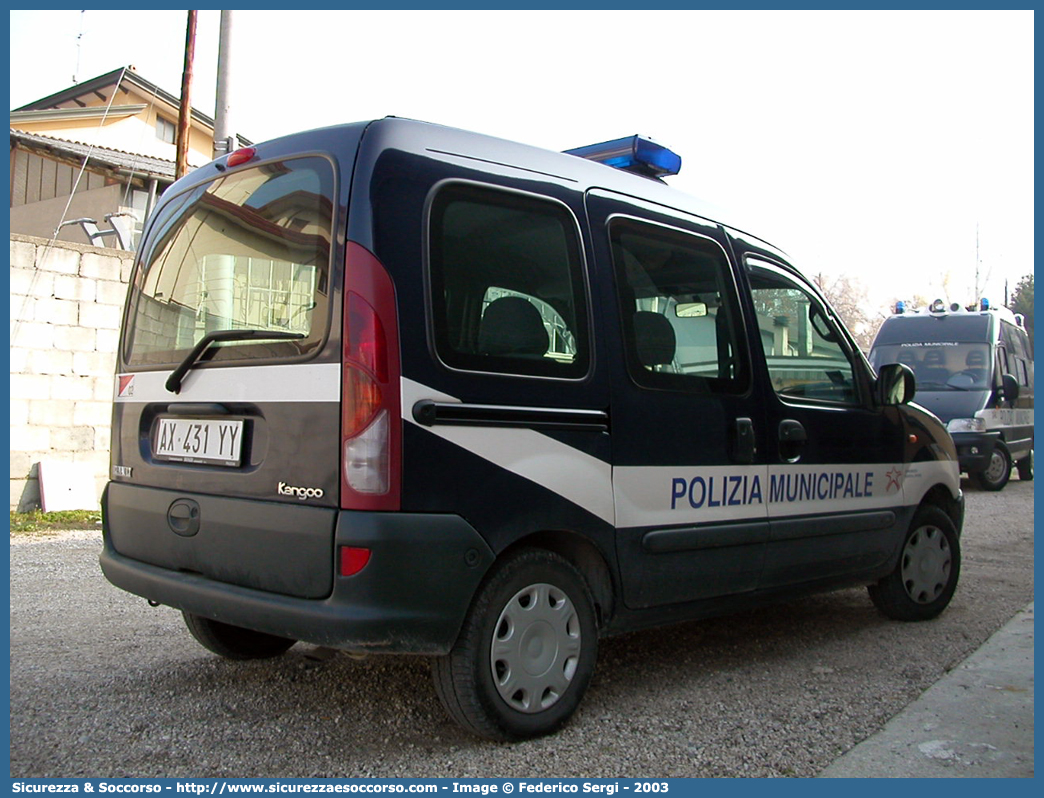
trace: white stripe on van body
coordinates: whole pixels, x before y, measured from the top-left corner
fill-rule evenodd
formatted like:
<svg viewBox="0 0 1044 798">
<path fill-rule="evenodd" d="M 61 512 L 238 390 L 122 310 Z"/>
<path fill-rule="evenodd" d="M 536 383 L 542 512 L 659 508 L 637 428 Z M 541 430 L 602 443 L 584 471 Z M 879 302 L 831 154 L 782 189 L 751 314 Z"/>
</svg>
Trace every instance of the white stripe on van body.
<svg viewBox="0 0 1044 798">
<path fill-rule="evenodd" d="M 180 393 L 174 394 L 166 389 L 165 384 L 171 372 L 167 370 L 119 374 L 115 378 L 114 401 L 127 403 L 168 402 L 339 402 L 341 393 L 341 366 L 337 363 L 305 363 L 262 366 L 248 366 L 192 369 L 183 379 Z"/>
<path fill-rule="evenodd" d="M 928 490 L 936 484 L 946 485 L 955 497 L 959 491 L 959 465 L 954 461 L 936 461 L 901 464 L 737 466 L 696 467 L 690 466 L 612 466 L 532 429 L 457 426 L 443 424 L 427 427 L 414 421 L 412 407 L 420 400 L 457 403 L 461 400 L 402 377 L 402 417 L 416 426 L 455 444 L 480 457 L 544 487 L 620 528 L 647 527 L 764 519 L 806 515 L 867 511 L 919 504 Z"/>
<path fill-rule="evenodd" d="M 621 528 L 771 519 L 796 516 L 869 511 L 919 504 L 931 486 L 942 483 L 956 496 L 959 489 L 959 471 L 957 462 L 934 461 L 906 464 L 785 465 L 616 467 L 613 476 L 618 524 Z"/>
<path fill-rule="evenodd" d="M 958 463 L 937 461 L 889 465 L 875 464 L 835 466 L 736 466 L 702 467 L 647 466 L 618 468 L 541 433 L 529 429 L 440 425 L 426 427 L 413 420 L 412 405 L 423 399 L 453 403 L 461 400 L 401 377 L 402 419 L 558 494 L 610 524 L 621 528 L 714 522 L 862 510 L 917 504 L 933 484 L 944 483 L 955 496 L 959 489 Z M 166 390 L 167 370 L 116 375 L 116 402 L 337 402 L 340 398 L 341 366 L 334 364 L 295 364 L 290 372 L 286 365 L 196 369 L 185 378 L 180 395 Z"/>
<path fill-rule="evenodd" d="M 1002 408 L 996 408 L 987 410 L 982 410 L 975 413 L 975 417 L 984 419 L 987 430 L 1001 430 L 1016 427 L 1032 427 L 1034 423 L 1034 410 L 1023 408 L 1012 409 Z"/>
<path fill-rule="evenodd" d="M 417 423 L 413 417 L 413 407 L 419 401 L 428 400 L 458 404 L 460 400 L 403 377 L 401 383 L 402 418 L 418 427 L 557 494 L 579 506 L 611 525 L 615 525 L 615 513 L 612 496 L 612 465 L 538 432 L 524 428 L 455 426 L 448 424 L 439 424 L 429 427 Z"/>
</svg>

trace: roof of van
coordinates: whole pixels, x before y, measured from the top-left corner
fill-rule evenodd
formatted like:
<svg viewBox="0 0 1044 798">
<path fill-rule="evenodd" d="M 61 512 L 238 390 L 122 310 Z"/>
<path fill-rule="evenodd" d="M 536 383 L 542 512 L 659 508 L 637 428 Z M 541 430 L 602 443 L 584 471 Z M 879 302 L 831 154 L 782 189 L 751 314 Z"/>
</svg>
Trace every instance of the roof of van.
<svg viewBox="0 0 1044 798">
<path fill-rule="evenodd" d="M 992 340 L 990 312 L 986 311 L 973 313 L 917 313 L 894 315 L 887 318 L 881 325 L 874 342 L 874 346 L 920 341 L 925 343 L 938 342 L 987 342 Z"/>
<path fill-rule="evenodd" d="M 884 320 L 875 338 L 874 346 L 914 341 L 931 342 L 941 341 L 984 342 L 996 340 L 1000 330 L 999 322 L 1005 322 L 1021 330 L 1025 329 L 1014 312 L 1004 306 L 997 306 L 984 310 L 950 310 L 935 312 L 924 310 L 893 314 Z"/>
<path fill-rule="evenodd" d="M 632 173 L 577 156 L 487 135 L 416 120 L 390 116 L 368 123 L 367 134 L 376 133 L 389 144 L 407 144 L 410 150 L 422 149 L 484 162 L 488 167 L 503 168 L 561 179 L 576 184 L 582 190 L 601 188 L 682 211 L 722 225 L 756 239 L 761 244 L 778 251 L 777 247 L 733 221 L 728 221 L 726 212 L 713 204 L 694 197 L 668 185 L 661 180 Z"/>
</svg>

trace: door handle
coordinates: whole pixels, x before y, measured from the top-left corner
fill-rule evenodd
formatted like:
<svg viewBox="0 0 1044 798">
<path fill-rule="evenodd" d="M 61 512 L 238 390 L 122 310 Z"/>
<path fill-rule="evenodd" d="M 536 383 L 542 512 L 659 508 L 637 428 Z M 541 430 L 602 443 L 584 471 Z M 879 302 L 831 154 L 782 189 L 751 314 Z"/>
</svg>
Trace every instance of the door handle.
<svg viewBox="0 0 1044 798">
<path fill-rule="evenodd" d="M 729 456 L 732 461 L 741 464 L 753 464 L 756 454 L 756 442 L 753 423 L 750 418 L 736 418 L 730 430 L 729 441 Z"/>
<path fill-rule="evenodd" d="M 786 462 L 796 462 L 800 459 L 802 446 L 807 440 L 807 432 L 799 421 L 791 419 L 785 419 L 780 422 L 778 431 L 780 459 Z"/>
</svg>

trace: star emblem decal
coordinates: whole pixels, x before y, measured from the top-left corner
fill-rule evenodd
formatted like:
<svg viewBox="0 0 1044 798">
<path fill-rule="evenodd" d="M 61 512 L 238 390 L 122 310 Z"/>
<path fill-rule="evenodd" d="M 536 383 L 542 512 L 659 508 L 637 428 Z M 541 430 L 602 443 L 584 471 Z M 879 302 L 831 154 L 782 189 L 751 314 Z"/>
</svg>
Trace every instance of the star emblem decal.
<svg viewBox="0 0 1044 798">
<path fill-rule="evenodd" d="M 887 481 L 886 491 L 890 493 L 893 489 L 897 491 L 900 490 L 903 476 L 903 472 L 896 467 L 894 467 L 886 473 Z"/>
</svg>

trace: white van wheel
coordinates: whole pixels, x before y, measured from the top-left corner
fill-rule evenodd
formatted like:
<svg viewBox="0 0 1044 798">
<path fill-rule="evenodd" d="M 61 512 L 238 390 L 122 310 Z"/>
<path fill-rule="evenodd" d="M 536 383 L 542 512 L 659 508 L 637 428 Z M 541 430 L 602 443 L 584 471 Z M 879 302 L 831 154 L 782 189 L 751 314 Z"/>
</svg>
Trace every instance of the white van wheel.
<svg viewBox="0 0 1044 798">
<path fill-rule="evenodd" d="M 597 633 L 592 597 L 581 575 L 567 560 L 549 551 L 529 549 L 513 555 L 496 567 L 479 592 L 452 652 L 434 661 L 433 676 L 437 693 L 450 715 L 465 728 L 481 736 L 497 740 L 516 740 L 540 736 L 556 730 L 573 714 L 588 686 L 597 654 Z"/>
<path fill-rule="evenodd" d="M 984 471 L 974 474 L 976 481 L 983 490 L 990 491 L 998 491 L 1004 488 L 1010 478 L 1012 466 L 1011 458 L 1006 448 L 998 443 L 994 448 L 987 467 Z"/>
<path fill-rule="evenodd" d="M 916 512 L 907 533 L 899 560 L 893 572 L 868 589 L 871 599 L 877 608 L 890 618 L 907 621 L 928 620 L 940 614 L 950 602 L 958 581 L 961 561 L 959 537 L 952 521 L 946 513 L 936 506 L 926 505 Z"/>
<path fill-rule="evenodd" d="M 228 659 L 241 660 L 269 658 L 282 655 L 297 641 L 226 624 L 200 616 L 184 612 L 183 617 L 189 631 L 202 646 L 212 652 Z"/>
</svg>

